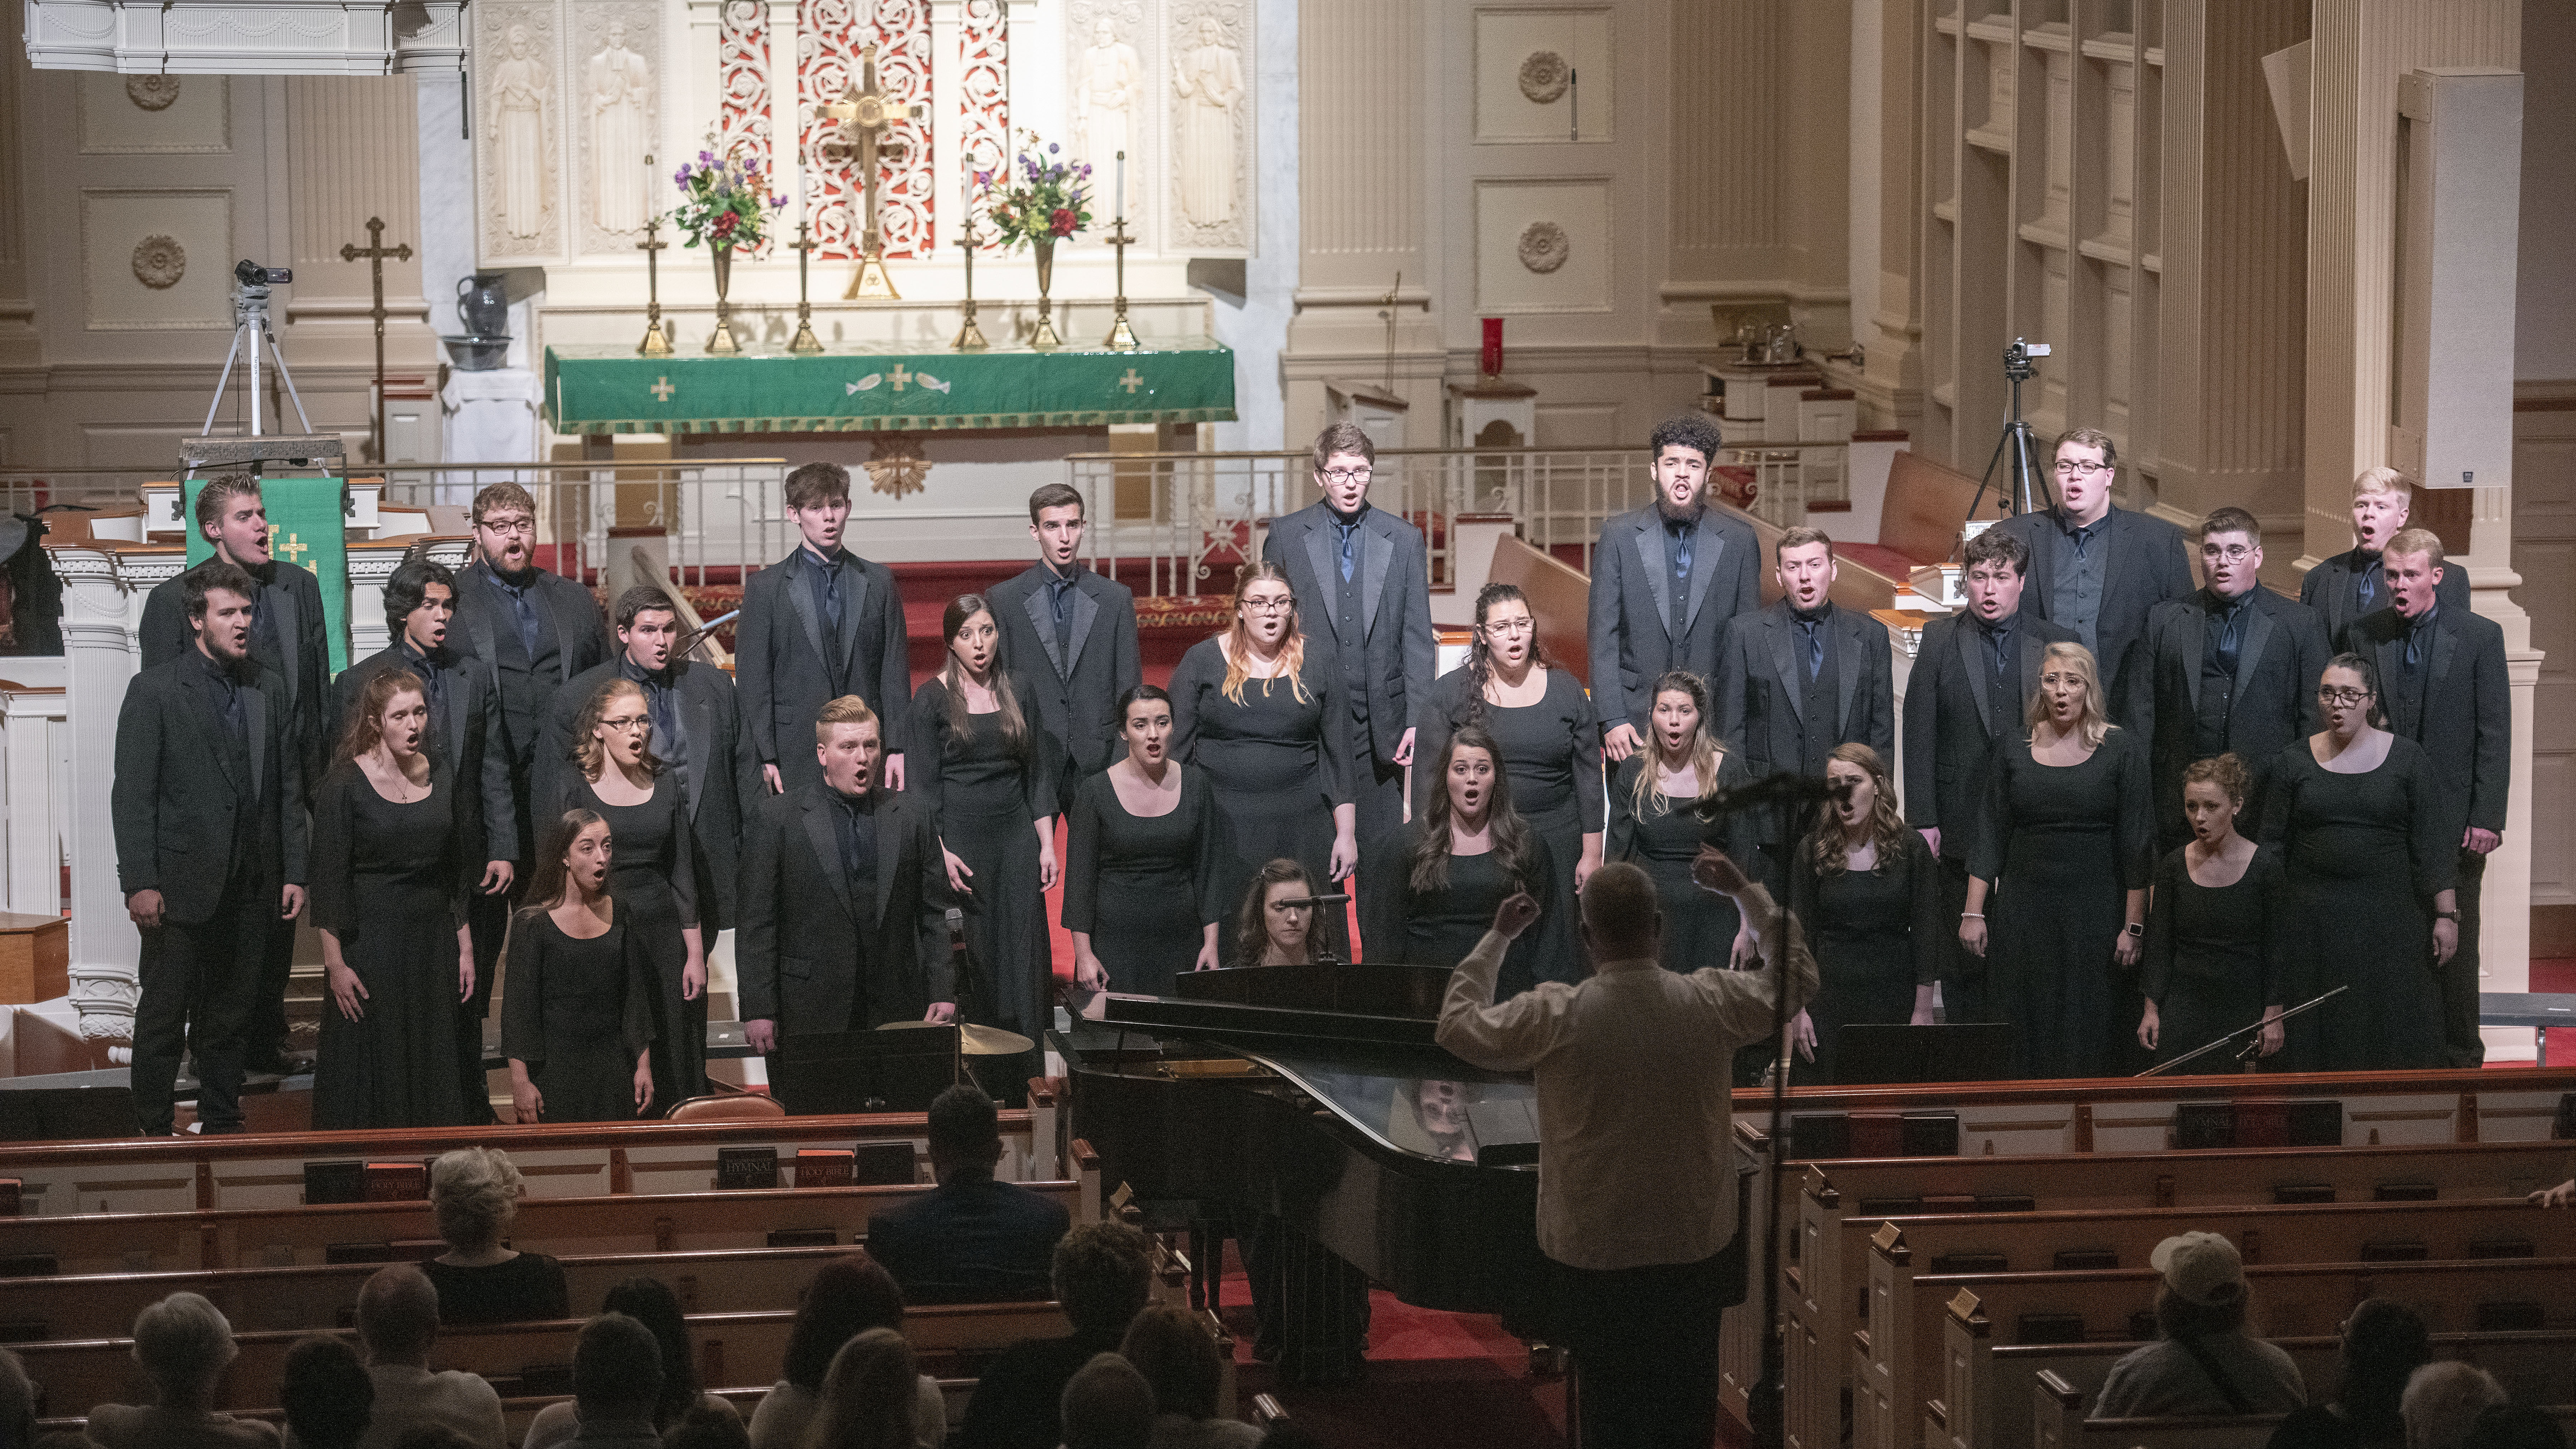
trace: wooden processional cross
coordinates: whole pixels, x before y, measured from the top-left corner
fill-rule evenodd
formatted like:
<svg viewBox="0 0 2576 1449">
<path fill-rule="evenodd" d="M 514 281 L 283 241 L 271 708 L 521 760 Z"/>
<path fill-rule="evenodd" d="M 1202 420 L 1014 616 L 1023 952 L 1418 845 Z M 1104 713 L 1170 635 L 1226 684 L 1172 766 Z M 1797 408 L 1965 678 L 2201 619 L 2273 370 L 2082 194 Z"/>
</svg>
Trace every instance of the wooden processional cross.
<svg viewBox="0 0 2576 1449">
<path fill-rule="evenodd" d="M 818 107 L 819 114 L 839 122 L 835 159 L 855 159 L 864 183 L 862 249 L 859 266 L 844 294 L 845 298 L 899 298 L 884 268 L 879 210 L 878 161 L 903 159 L 904 143 L 883 136 L 896 121 L 923 117 L 925 106 L 904 104 L 880 87 L 872 46 L 859 53 L 859 77 L 839 100 Z"/>
<path fill-rule="evenodd" d="M 341 246 L 340 253 L 345 263 L 368 258 L 371 266 L 372 292 L 371 316 L 374 336 L 374 461 L 381 467 L 388 462 L 385 391 L 385 325 L 387 316 L 381 263 L 388 258 L 407 262 L 414 255 L 409 243 L 388 249 L 382 244 L 383 220 L 371 216 L 365 224 L 371 240 L 363 249 L 352 243 Z"/>
</svg>

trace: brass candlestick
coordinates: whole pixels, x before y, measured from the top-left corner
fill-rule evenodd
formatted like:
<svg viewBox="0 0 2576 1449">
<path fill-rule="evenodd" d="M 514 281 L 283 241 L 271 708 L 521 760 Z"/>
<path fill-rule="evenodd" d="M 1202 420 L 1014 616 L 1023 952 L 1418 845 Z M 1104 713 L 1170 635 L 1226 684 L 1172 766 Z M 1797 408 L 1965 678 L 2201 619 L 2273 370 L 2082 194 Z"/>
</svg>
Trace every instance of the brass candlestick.
<svg viewBox="0 0 2576 1449">
<path fill-rule="evenodd" d="M 974 231 L 974 220 L 970 209 L 966 214 L 963 233 L 956 243 L 963 249 L 965 264 L 965 292 L 963 304 L 963 325 L 951 345 L 953 350 L 985 350 L 988 344 L 977 324 L 977 308 L 972 289 L 972 265 L 976 250 L 981 240 Z"/>
<path fill-rule="evenodd" d="M 1135 241 L 1127 232 L 1125 219 L 1122 214 L 1114 220 L 1112 233 L 1106 240 L 1116 251 L 1115 273 L 1116 281 L 1115 312 L 1113 325 L 1104 345 L 1110 350 L 1136 350 L 1140 344 L 1128 321 L 1126 297 L 1124 291 L 1124 250 Z"/>
<path fill-rule="evenodd" d="M 667 357 L 673 355 L 674 349 L 668 330 L 662 322 L 658 300 L 658 251 L 667 248 L 669 244 L 658 239 L 657 233 L 662 217 L 648 217 L 645 229 L 647 238 L 636 247 L 646 252 L 648 267 L 648 329 L 637 350 L 639 355 L 651 357 Z"/>
<path fill-rule="evenodd" d="M 788 349 L 789 353 L 797 355 L 811 355 L 823 353 L 824 347 L 810 326 L 810 301 L 807 286 L 807 277 L 810 254 L 817 244 L 809 239 L 807 222 L 800 220 L 797 231 L 797 240 L 789 245 L 799 252 L 799 282 L 798 327 Z"/>
</svg>

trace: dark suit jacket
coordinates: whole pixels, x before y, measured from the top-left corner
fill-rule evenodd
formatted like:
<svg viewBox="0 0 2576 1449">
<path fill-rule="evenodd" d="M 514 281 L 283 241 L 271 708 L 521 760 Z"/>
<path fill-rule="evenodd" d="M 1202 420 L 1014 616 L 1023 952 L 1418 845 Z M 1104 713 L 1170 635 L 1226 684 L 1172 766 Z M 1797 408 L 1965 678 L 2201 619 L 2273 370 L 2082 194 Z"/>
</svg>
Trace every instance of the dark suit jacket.
<svg viewBox="0 0 2576 1449">
<path fill-rule="evenodd" d="M 694 660 L 675 660 L 675 686 L 688 746 L 686 803 L 694 825 L 695 858 L 701 877 L 698 894 L 702 925 L 709 935 L 734 924 L 738 861 L 745 802 L 765 797 L 766 791 L 740 726 L 735 683 L 721 668 Z M 582 709 L 601 686 L 618 677 L 622 653 L 579 674 L 556 693 L 539 749 L 536 800 L 561 800 L 574 770 L 572 733 Z"/>
<path fill-rule="evenodd" d="M 2349 626 L 2361 615 L 2353 580 L 2369 563 L 2357 547 L 2323 559 L 2301 579 L 2300 602 L 2319 614 L 2327 638 L 2339 647 Z M 2464 613 L 2472 611 L 2471 587 L 2465 568 L 2448 563 L 2436 588 L 2436 605 L 2445 610 L 2456 608 Z M 2383 586 L 2377 598 L 2378 607 L 2387 607 L 2390 601 Z"/>
<path fill-rule="evenodd" d="M 1070 1227 L 1069 1213 L 1060 1203 L 1015 1184 L 982 1175 L 945 1181 L 932 1193 L 870 1216 L 866 1252 L 894 1277 L 908 1303 L 1032 1301 L 1050 1298 L 1052 1251 Z"/>
<path fill-rule="evenodd" d="M 1404 731 L 1414 726 L 1436 670 L 1436 648 L 1429 615 L 1427 584 L 1427 546 L 1421 531 L 1400 517 L 1372 505 L 1361 518 L 1363 542 L 1355 580 L 1361 585 L 1361 616 L 1365 623 L 1366 730 L 1353 729 L 1352 748 L 1391 770 Z M 1307 646 L 1330 660 L 1343 647 L 1332 618 L 1339 585 L 1339 534 L 1327 505 L 1320 501 L 1273 521 L 1264 546 L 1263 560 L 1279 565 L 1291 581 Z M 1334 662 L 1336 682 L 1343 678 Z"/>
<path fill-rule="evenodd" d="M 308 843 L 302 773 L 289 765 L 285 732 L 267 691 L 246 689 L 248 775 L 216 743 L 223 725 L 214 682 L 205 677 L 192 654 L 141 671 L 129 682 L 120 709 L 110 801 L 121 891 L 128 895 L 149 889 L 162 892 L 166 920 L 183 926 L 211 919 L 222 905 L 242 816 L 250 816 L 246 835 L 258 851 L 251 888 L 266 891 L 306 882 Z"/>
<path fill-rule="evenodd" d="M 280 708 L 289 758 L 298 761 L 304 778 L 298 783 L 308 796 L 325 768 L 335 737 L 326 732 L 330 678 L 330 654 L 319 581 L 311 571 L 284 560 L 273 560 L 273 571 L 256 604 L 273 621 L 284 652 L 271 657 L 253 632 L 252 655 L 263 667 L 260 686 Z M 142 667 L 149 668 L 176 659 L 195 648 L 182 601 L 184 573 L 155 587 L 148 596 L 138 635 Z"/>
<path fill-rule="evenodd" d="M 484 853 L 473 862 L 478 877 L 485 861 L 518 861 L 520 855 L 509 759 L 497 743 L 504 729 L 498 697 L 484 663 L 442 650 L 440 668 L 448 701 L 447 718 L 432 723 L 431 753 L 453 767 L 453 777 L 465 786 L 458 797 L 460 807 L 475 812 L 460 828 L 458 837 Z M 336 743 L 345 732 L 349 714 L 369 683 L 379 674 L 394 669 L 415 669 L 396 644 L 352 665 L 333 682 L 326 739 Z"/>
<path fill-rule="evenodd" d="M 2096 665 L 2114 722 L 2137 729 L 2148 697 L 2128 671 L 2145 667 L 2138 656 L 2148 615 L 2156 604 L 2190 594 L 2195 587 L 2182 530 L 2163 519 L 2114 507 L 2106 518 L 2108 549 L 2101 606 L 2096 619 Z M 2042 509 L 2009 517 L 1993 526 L 2019 537 L 2031 550 L 2022 610 L 2037 617 L 2050 618 L 2049 597 L 2059 557 L 2072 549 L 2054 511 Z"/>
<path fill-rule="evenodd" d="M 1606 731 L 1625 721 L 1644 733 L 1650 728 L 1653 684 L 1662 673 L 1677 668 L 1697 674 L 1714 687 L 1722 639 L 1729 620 L 1759 609 L 1760 545 L 1749 525 L 1712 504 L 1703 512 L 1693 544 L 1689 605 L 1682 620 L 1671 620 L 1672 599 L 1666 583 L 1665 537 L 1660 513 L 1653 504 L 1608 519 L 1595 545 L 1588 608 L 1588 651 L 1591 694 Z"/>
<path fill-rule="evenodd" d="M 564 683 L 613 655 L 614 646 L 597 600 L 582 585 L 538 569 L 534 589 L 556 629 L 556 685 L 537 701 L 532 719 L 514 719 L 505 700 L 496 708 L 502 727 L 492 748 L 500 749 L 511 769 L 518 844 L 524 855 L 538 848 L 531 810 L 540 738 L 546 713 Z M 448 650 L 479 661 L 497 698 L 501 688 L 497 637 L 501 630 L 517 630 L 510 602 L 492 582 L 489 568 L 480 560 L 456 571 L 455 614 L 448 636 Z"/>
<path fill-rule="evenodd" d="M 1890 642 L 1885 626 L 1862 611 L 1836 606 L 1830 620 L 1836 639 L 1828 663 L 1838 670 L 1835 718 L 1811 722 L 1802 716 L 1806 671 L 1800 635 L 1785 599 L 1733 620 L 1721 645 L 1715 677 L 1710 680 L 1716 728 L 1730 750 L 1739 751 L 1753 780 L 1782 769 L 1800 769 L 1810 731 L 1825 730 L 1825 746 L 1854 741 L 1871 745 L 1885 760 L 1894 754 L 1894 718 Z"/>
<path fill-rule="evenodd" d="M 2254 589 L 2239 654 L 2225 745 L 2245 762 L 2256 783 L 2240 822 L 2261 820 L 2262 785 L 2281 749 L 2321 728 L 2314 691 L 2332 653 L 2316 613 L 2258 584 Z M 2196 725 L 2211 597 L 2205 587 L 2182 599 L 2166 601 L 2151 611 L 2137 680 L 2150 697 L 2129 711 L 2147 744 L 2158 827 L 2170 843 L 2189 834 L 2182 813 L 2181 776 L 2198 757 Z"/>
<path fill-rule="evenodd" d="M 1964 861 L 1982 786 L 1982 771 L 1992 740 L 2023 729 L 2020 716 L 1999 721 L 1991 717 L 1988 653 L 1974 620 L 1965 613 L 1935 620 L 1926 625 L 1911 673 L 1904 708 L 1904 798 L 1908 823 L 1919 829 L 1942 829 L 1942 857 Z M 2024 610 L 2016 618 L 2014 631 L 2023 679 L 2036 686 L 2046 645 L 2074 641 L 2074 632 Z"/>
<path fill-rule="evenodd" d="M 1060 657 L 1047 586 L 1052 576 L 1041 563 L 989 589 L 985 595 L 1003 635 L 1002 663 L 1029 679 L 1040 726 L 1058 741 L 1075 777 L 1099 771 L 1122 754 L 1117 698 L 1142 681 L 1137 626 L 1131 589 L 1086 567 L 1075 570 L 1069 658 Z"/>
<path fill-rule="evenodd" d="M 2503 634 L 2496 622 L 2438 602 L 2434 646 L 2427 674 L 2423 728 L 2415 737 L 2428 756 L 2446 841 L 2456 842 L 2470 826 L 2501 833 L 2506 824 L 2510 765 L 2511 701 Z M 2406 622 L 2390 607 L 2362 617 L 2348 629 L 2344 648 L 2371 656 L 2380 674 L 2383 708 L 2388 698 L 2388 681 L 2402 666 Z"/>
<path fill-rule="evenodd" d="M 853 1004 L 863 1004 L 865 1025 L 920 1018 L 931 1003 L 956 999 L 944 915 L 951 902 L 942 853 L 928 812 L 906 795 L 880 791 L 875 805 L 879 870 L 873 919 L 861 922 L 851 903 L 826 787 L 818 784 L 763 798 L 745 833 L 740 875 L 737 968 L 741 1019 L 778 1021 L 780 1036 L 849 1030 Z M 872 932 L 877 942 L 875 976 L 864 983 L 858 979 L 860 931 Z"/>
<path fill-rule="evenodd" d="M 822 783 L 812 735 L 816 714 L 832 698 L 820 616 L 808 579 L 810 553 L 801 542 L 780 564 L 754 572 L 745 585 L 736 633 L 736 676 L 740 691 L 740 710 L 757 764 L 777 764 L 787 790 Z M 907 637 L 903 606 L 894 576 L 884 565 L 849 555 L 854 583 L 843 609 L 842 645 L 850 691 L 864 699 L 880 720 L 880 737 L 886 754 L 902 753 L 907 747 L 907 706 L 911 696 Z"/>
</svg>

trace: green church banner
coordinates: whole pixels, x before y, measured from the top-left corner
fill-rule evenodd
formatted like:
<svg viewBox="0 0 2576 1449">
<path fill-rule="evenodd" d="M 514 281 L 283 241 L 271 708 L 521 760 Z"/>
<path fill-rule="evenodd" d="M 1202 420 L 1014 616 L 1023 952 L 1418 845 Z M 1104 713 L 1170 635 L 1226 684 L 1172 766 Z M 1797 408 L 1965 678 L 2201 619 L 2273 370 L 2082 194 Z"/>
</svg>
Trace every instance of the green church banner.
<svg viewBox="0 0 2576 1449">
<path fill-rule="evenodd" d="M 1204 339 L 1139 350 L 995 348 L 976 352 L 836 351 L 823 354 L 643 357 L 619 346 L 547 348 L 544 364 L 545 410 L 554 430 L 566 433 L 744 433 L 801 431 L 916 431 L 1210 422 L 1234 420 L 1234 354 Z"/>
<path fill-rule="evenodd" d="M 272 556 L 314 572 L 323 601 L 331 671 L 335 675 L 349 665 L 348 605 L 349 595 L 342 482 L 334 476 L 261 477 L 261 492 L 269 524 Z M 192 567 L 213 556 L 212 546 L 195 524 L 195 500 L 204 479 L 192 478 L 183 481 L 182 516 L 189 520 L 187 563 Z"/>
</svg>

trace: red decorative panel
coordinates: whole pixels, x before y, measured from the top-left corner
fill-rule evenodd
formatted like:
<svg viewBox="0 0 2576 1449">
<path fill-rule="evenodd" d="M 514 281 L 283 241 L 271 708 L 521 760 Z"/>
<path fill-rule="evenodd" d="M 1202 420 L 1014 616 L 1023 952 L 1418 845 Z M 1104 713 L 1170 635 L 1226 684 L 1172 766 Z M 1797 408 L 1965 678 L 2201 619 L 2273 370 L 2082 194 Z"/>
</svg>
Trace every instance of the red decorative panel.
<svg viewBox="0 0 2576 1449">
<path fill-rule="evenodd" d="M 819 259 L 852 259 L 859 255 L 864 187 L 850 160 L 830 160 L 824 149 L 838 125 L 819 108 L 839 100 L 861 74 L 861 52 L 875 46 L 878 84 L 900 104 L 923 106 L 923 116 L 899 120 L 882 133 L 881 144 L 903 147 L 897 159 L 879 158 L 879 193 L 885 255 L 911 259 L 930 255 L 934 246 L 933 152 L 928 111 L 932 90 L 929 0 L 800 0 L 797 53 L 800 149 L 808 175 L 808 206 Z"/>
</svg>

